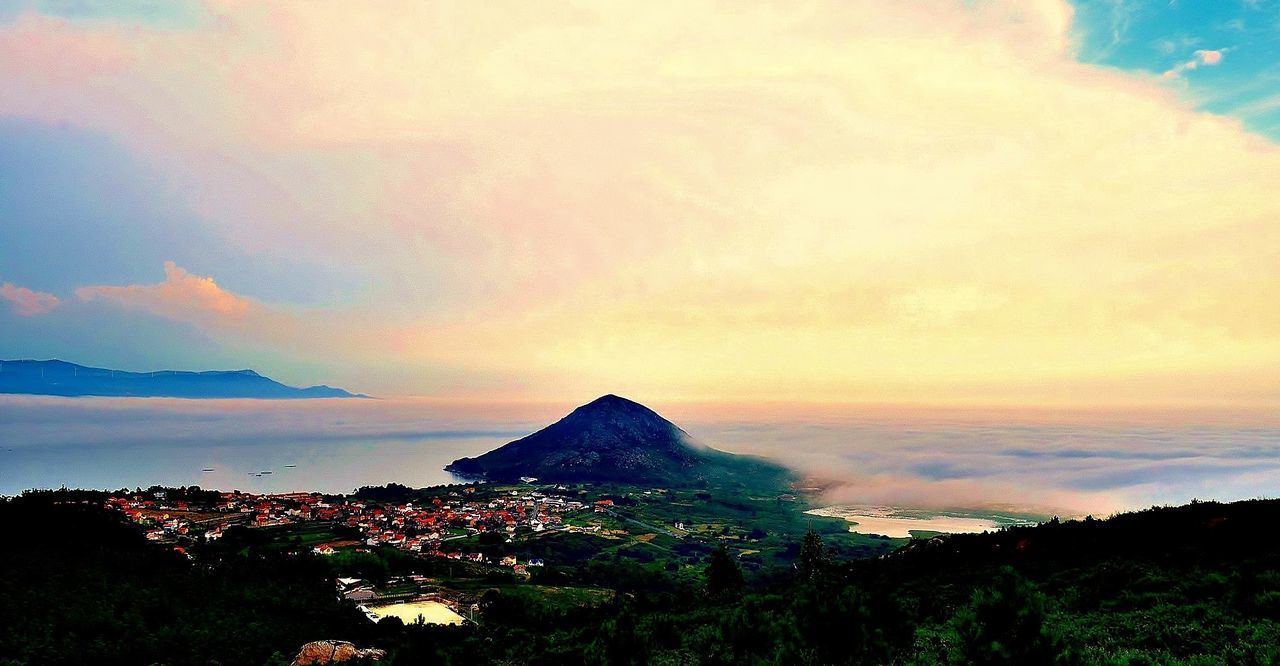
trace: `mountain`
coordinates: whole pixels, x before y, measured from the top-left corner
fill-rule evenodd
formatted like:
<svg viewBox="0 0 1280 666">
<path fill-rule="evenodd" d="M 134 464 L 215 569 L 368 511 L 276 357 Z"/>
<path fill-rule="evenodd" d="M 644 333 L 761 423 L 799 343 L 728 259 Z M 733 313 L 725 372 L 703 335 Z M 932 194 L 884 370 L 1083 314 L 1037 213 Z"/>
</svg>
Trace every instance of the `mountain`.
<svg viewBox="0 0 1280 666">
<path fill-rule="evenodd" d="M 781 484 L 789 475 L 784 469 L 764 460 L 722 452 L 695 443 L 684 430 L 643 405 L 615 395 L 606 395 L 576 409 L 550 426 L 477 457 L 457 459 L 444 469 L 462 477 L 508 483 L 522 477 L 534 477 L 547 482 L 615 482 L 683 486 L 734 480 L 752 485 L 764 483 Z"/>
<path fill-rule="evenodd" d="M 140 373 L 82 366 L 58 360 L 0 360 L 0 394 L 23 394 L 69 396 L 296 399 L 307 398 L 339 398 L 368 397 L 324 385 L 301 388 L 287 386 L 250 370 L 192 372 L 170 370 Z"/>
</svg>

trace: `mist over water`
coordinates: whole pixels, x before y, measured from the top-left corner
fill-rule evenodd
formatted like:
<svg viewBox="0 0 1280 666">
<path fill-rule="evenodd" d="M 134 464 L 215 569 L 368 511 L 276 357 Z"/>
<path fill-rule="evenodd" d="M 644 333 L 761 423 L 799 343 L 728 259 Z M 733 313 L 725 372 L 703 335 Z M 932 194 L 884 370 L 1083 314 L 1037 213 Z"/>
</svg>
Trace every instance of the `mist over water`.
<svg viewBox="0 0 1280 666">
<path fill-rule="evenodd" d="M 770 457 L 830 483 L 828 499 L 833 503 L 936 507 L 997 506 L 1099 514 L 1158 503 L 1280 496 L 1280 424 L 1271 416 L 1244 414 L 1078 414 L 838 407 L 775 408 L 652 404 L 701 442 L 724 450 Z M 31 487 L 116 488 L 164 484 L 261 491 L 315 490 L 344 493 L 362 485 L 395 482 L 420 487 L 454 480 L 442 467 L 455 458 L 479 454 L 550 423 L 572 409 L 568 404 L 480 404 L 417 400 L 317 400 L 291 401 L 4 397 L 0 397 L 0 494 L 14 494 Z"/>
<path fill-rule="evenodd" d="M 538 409 L 519 412 L 453 406 L 445 407 L 425 401 L 339 400 L 203 400 L 0 396 L 0 430 L 3 434 L 0 469 L 0 493 L 13 494 L 29 487 L 67 487 L 118 488 L 159 484 L 269 492 L 304 490 L 348 492 L 359 486 L 395 482 L 418 486 L 446 483 L 456 480 L 441 468 L 457 457 L 477 454 L 520 436 L 537 425 Z"/>
<path fill-rule="evenodd" d="M 947 508 L 998 507 L 1068 514 L 1105 513 L 1168 503 L 1184 503 L 1194 498 L 1227 500 L 1280 496 L 1280 424 L 1273 415 L 1255 411 L 1099 412 L 881 408 L 849 409 L 831 408 L 750 421 L 741 414 L 723 413 L 697 430 L 697 434 L 717 447 L 736 452 L 774 457 L 831 484 L 826 498 L 833 503 Z"/>
</svg>

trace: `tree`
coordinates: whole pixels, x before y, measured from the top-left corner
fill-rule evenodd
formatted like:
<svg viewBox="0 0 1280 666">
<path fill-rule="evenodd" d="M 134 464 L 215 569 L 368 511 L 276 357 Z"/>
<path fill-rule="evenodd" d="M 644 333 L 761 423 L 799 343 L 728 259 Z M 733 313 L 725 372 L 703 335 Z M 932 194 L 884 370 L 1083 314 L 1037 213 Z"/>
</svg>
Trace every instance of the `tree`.
<svg viewBox="0 0 1280 666">
<path fill-rule="evenodd" d="M 810 526 L 802 540 L 799 556 L 799 566 L 802 579 L 808 582 L 815 581 L 827 568 L 831 559 L 831 554 L 819 535 Z"/>
<path fill-rule="evenodd" d="M 787 623 L 795 635 L 795 640 L 781 647 L 786 653 L 780 656 L 783 663 L 851 664 L 885 664 L 893 662 L 894 642 L 908 625 L 906 619 L 899 616 L 892 604 L 852 586 L 837 585 L 801 585 L 790 598 L 790 612 Z"/>
<path fill-rule="evenodd" d="M 603 666 L 628 666 L 647 663 L 649 655 L 649 642 L 637 632 L 636 619 L 632 609 L 624 606 L 611 618 L 602 623 L 594 641 L 587 648 L 584 655 L 587 664 L 599 664 Z"/>
<path fill-rule="evenodd" d="M 1045 627 L 1044 595 L 1011 569 L 1006 568 L 991 587 L 975 591 L 969 605 L 957 612 L 952 624 L 958 639 L 950 657 L 953 663 L 986 665 L 1051 664 L 1062 661 L 1064 651 L 1058 641 Z"/>
<path fill-rule="evenodd" d="M 742 572 L 738 564 L 729 553 L 725 545 L 721 544 L 719 548 L 713 552 L 706 570 L 706 582 L 708 594 L 713 598 L 720 600 L 737 598 L 741 596 L 744 586 L 744 580 Z"/>
</svg>

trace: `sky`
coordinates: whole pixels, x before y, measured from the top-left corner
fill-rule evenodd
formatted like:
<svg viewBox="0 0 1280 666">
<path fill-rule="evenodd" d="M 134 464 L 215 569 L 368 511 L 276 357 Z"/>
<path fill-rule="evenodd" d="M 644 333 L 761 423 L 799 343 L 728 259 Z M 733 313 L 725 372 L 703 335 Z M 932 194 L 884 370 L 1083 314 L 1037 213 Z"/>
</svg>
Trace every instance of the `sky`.
<svg viewBox="0 0 1280 666">
<path fill-rule="evenodd" d="M 925 0 L 920 2 L 372 3 L 221 0 L 0 0 L 0 357 L 61 359 L 126 370 L 252 368 L 292 384 L 336 384 L 357 392 L 481 400 L 577 400 L 613 391 L 644 401 L 753 401 L 1037 405 L 1277 405 L 1280 388 L 1280 1 L 1274 0 Z"/>
</svg>

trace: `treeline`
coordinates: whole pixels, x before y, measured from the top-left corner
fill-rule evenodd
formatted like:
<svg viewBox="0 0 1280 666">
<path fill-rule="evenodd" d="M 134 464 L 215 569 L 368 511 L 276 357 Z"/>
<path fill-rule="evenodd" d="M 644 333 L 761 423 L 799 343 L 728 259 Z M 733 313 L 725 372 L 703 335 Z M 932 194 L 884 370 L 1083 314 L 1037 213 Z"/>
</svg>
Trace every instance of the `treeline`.
<svg viewBox="0 0 1280 666">
<path fill-rule="evenodd" d="M 162 500 L 169 503 L 182 502 L 194 505 L 206 506 L 214 504 L 221 499 L 221 492 L 216 490 L 207 490 L 197 486 L 166 486 L 154 485 L 145 489 L 138 487 L 132 490 L 124 488 L 114 491 L 83 489 L 35 489 L 24 491 L 21 496 L 29 501 L 52 502 L 101 502 L 113 496 L 120 497 L 134 497 L 144 500 Z"/>
<path fill-rule="evenodd" d="M 182 554 L 146 541 L 140 530 L 95 502 L 82 503 L 77 494 L 35 493 L 0 502 L 0 646 L 0 664 L 80 665 L 87 664 L 264 664 L 276 650 L 288 652 L 317 637 L 347 634 L 367 622 L 355 607 L 336 601 L 327 567 L 313 557 L 253 556 L 230 557 L 215 564 L 193 564 Z"/>
</svg>

